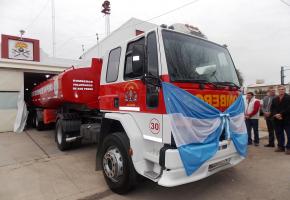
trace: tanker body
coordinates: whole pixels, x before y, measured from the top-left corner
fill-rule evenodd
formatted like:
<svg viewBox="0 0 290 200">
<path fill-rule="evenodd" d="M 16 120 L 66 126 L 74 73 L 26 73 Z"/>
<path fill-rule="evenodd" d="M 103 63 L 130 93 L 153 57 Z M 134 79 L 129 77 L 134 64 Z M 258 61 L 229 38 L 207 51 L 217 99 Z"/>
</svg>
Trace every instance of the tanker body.
<svg viewBox="0 0 290 200">
<path fill-rule="evenodd" d="M 66 70 L 60 74 L 55 76 L 48 80 L 36 86 L 32 91 L 32 101 L 35 106 L 43 108 L 57 109 L 64 104 L 73 104 L 85 106 L 91 109 L 99 109 L 98 98 L 100 77 L 101 61 L 97 59 L 92 59 L 92 63 L 91 67 L 81 67 L 75 68 L 74 66 Z"/>
<path fill-rule="evenodd" d="M 64 150 L 68 148 L 72 145 L 79 145 L 83 139 L 87 139 L 93 142 L 96 140 L 96 135 L 92 136 L 89 130 L 98 131 L 100 118 L 99 105 L 98 99 L 100 82 L 100 76 L 102 63 L 101 59 L 92 58 L 92 63 L 90 67 L 72 67 L 46 81 L 41 83 L 32 89 L 32 102 L 35 107 L 33 122 L 34 126 L 39 130 L 44 129 L 49 124 L 56 123 L 56 129 L 59 133 L 55 137 L 59 149 Z"/>
</svg>

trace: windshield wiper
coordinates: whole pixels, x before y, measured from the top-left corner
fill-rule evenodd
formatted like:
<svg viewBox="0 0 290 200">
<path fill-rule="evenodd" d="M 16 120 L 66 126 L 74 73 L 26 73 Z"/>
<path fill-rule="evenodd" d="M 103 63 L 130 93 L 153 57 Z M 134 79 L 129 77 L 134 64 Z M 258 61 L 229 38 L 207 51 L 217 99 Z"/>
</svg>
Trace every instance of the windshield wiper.
<svg viewBox="0 0 290 200">
<path fill-rule="evenodd" d="M 201 79 L 174 79 L 173 82 L 186 82 L 195 83 L 206 84 L 210 84 L 214 86 L 216 88 L 218 88 L 218 85 L 216 83 Z"/>
<path fill-rule="evenodd" d="M 225 81 L 221 82 L 213 82 L 219 85 L 220 83 L 220 85 L 229 86 L 235 87 L 239 89 L 241 87 L 239 86 L 233 82 L 230 82 Z"/>
</svg>

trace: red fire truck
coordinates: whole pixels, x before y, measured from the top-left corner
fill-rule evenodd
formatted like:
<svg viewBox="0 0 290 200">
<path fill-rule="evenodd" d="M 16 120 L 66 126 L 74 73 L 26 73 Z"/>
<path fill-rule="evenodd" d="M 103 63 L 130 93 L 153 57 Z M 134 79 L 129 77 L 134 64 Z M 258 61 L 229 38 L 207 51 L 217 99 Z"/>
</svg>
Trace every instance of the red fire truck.
<svg viewBox="0 0 290 200">
<path fill-rule="evenodd" d="M 232 142 L 225 139 L 223 134 L 220 138 L 220 147 L 216 155 L 206 162 L 195 172 L 190 176 L 186 176 L 171 130 L 169 118 L 166 112 L 161 82 L 169 82 L 182 89 L 198 97 L 222 111 L 229 107 L 235 100 L 239 94 L 239 83 L 234 65 L 227 48 L 207 40 L 197 28 L 193 27 L 189 33 L 176 30 L 172 27 L 163 26 L 137 36 L 124 43 L 114 46 L 100 59 L 94 58 L 90 67 L 72 67 L 44 82 L 35 87 L 32 92 L 32 100 L 36 108 L 35 124 L 38 129 L 42 129 L 44 125 L 53 122 L 55 123 L 55 140 L 58 147 L 61 151 L 80 145 L 83 139 L 97 142 L 96 169 L 102 170 L 108 186 L 115 192 L 124 193 L 130 190 L 136 183 L 138 176 L 143 176 L 163 186 L 170 187 L 192 182 L 206 177 L 221 170 L 234 166 L 243 159 L 237 152 Z"/>
</svg>

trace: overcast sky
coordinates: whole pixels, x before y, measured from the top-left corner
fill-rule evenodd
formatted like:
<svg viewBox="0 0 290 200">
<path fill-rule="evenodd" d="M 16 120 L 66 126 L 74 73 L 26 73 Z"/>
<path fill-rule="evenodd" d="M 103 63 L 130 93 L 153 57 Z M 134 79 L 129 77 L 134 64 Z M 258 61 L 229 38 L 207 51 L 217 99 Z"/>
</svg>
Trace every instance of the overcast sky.
<svg viewBox="0 0 290 200">
<path fill-rule="evenodd" d="M 192 4 L 176 11 L 150 21 L 150 22 L 158 24 L 188 23 L 198 27 L 207 35 L 210 40 L 222 44 L 227 44 L 234 60 L 236 66 L 243 74 L 246 81 L 246 85 L 255 83 L 256 79 L 263 79 L 268 83 L 280 83 L 280 66 L 285 65 L 290 66 L 290 6 L 285 5 L 290 4 L 290 0 L 284 0 L 287 4 L 284 4 L 279 0 L 200 0 Z M 55 0 L 56 26 L 56 56 L 60 57 L 77 59 L 80 55 L 82 51 L 81 45 L 84 44 L 86 50 L 96 43 L 96 33 L 98 33 L 101 40 L 104 36 L 104 15 L 100 12 L 103 0 Z M 40 40 L 41 48 L 50 55 L 52 54 L 51 35 L 51 0 L 0 0 L 0 34 L 19 35 L 19 30 L 23 28 L 26 32 L 25 37 L 35 38 Z M 165 1 L 147 0 L 136 0 L 132 1 L 126 0 L 111 0 L 111 31 L 115 29 L 132 17 L 138 18 L 142 20 L 147 20 L 192 1 L 193 0 L 169 0 Z M 287 71 L 286 81 L 290 82 L 290 71 Z"/>
</svg>

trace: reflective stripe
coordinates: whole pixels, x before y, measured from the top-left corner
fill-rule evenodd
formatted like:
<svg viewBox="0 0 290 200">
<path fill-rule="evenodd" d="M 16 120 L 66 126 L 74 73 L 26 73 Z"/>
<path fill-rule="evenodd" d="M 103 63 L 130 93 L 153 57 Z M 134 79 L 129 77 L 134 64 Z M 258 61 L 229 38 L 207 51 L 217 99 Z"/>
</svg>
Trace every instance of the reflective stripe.
<svg viewBox="0 0 290 200">
<path fill-rule="evenodd" d="M 140 107 L 119 107 L 119 110 L 123 110 L 124 112 L 124 110 L 129 111 L 140 111 Z"/>
<path fill-rule="evenodd" d="M 157 142 L 162 143 L 162 138 L 152 137 L 154 136 L 143 135 L 143 137 L 144 139 L 153 141 Z"/>
</svg>

